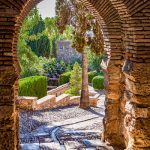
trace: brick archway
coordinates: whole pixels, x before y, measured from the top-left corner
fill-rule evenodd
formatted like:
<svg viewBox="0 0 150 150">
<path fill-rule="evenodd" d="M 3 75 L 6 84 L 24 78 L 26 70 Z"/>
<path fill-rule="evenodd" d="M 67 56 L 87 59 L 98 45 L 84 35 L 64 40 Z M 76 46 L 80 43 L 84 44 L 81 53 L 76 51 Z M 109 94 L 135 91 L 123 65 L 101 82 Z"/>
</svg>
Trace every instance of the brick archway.
<svg viewBox="0 0 150 150">
<path fill-rule="evenodd" d="M 104 37 L 105 47 L 105 57 L 102 64 L 105 74 L 105 87 L 107 92 L 106 95 L 106 116 L 104 120 L 104 140 L 113 145 L 123 146 L 125 142 L 127 148 L 135 150 L 140 149 L 145 149 L 150 147 L 150 134 L 148 131 L 150 123 L 150 109 L 149 111 L 150 103 L 150 55 L 150 17 L 150 1 L 148 0 L 143 1 L 139 0 L 135 1 L 133 0 L 127 1 L 129 0 L 82 0 L 86 6 L 94 12 L 101 25 Z M 0 133 L 0 149 L 17 149 L 17 113 L 15 110 L 15 98 L 17 94 L 17 83 L 19 76 L 19 68 L 16 48 L 17 44 L 19 30 L 24 18 L 33 7 L 42 0 L 20 0 L 16 1 L 4 0 L 0 0 L 0 75 Z M 127 100 L 126 109 L 124 107 Z"/>
</svg>

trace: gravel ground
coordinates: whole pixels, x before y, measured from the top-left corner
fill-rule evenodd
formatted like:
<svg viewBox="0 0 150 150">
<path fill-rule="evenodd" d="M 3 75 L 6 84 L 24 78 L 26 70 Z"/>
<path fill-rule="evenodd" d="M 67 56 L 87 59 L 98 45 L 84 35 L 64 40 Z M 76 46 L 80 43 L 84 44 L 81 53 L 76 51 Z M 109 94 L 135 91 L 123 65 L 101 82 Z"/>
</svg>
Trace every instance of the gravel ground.
<svg viewBox="0 0 150 150">
<path fill-rule="evenodd" d="M 62 121 L 73 118 L 77 118 L 83 116 L 94 114 L 100 115 L 104 114 L 104 109 L 99 107 L 95 108 L 91 107 L 89 110 L 85 110 L 81 109 L 77 106 L 67 106 L 69 107 L 64 107 L 51 110 L 36 111 L 28 112 L 24 112 L 20 113 L 20 133 L 23 134 L 32 132 L 32 131 L 41 126 L 46 125 L 50 125 L 54 122 Z M 98 122 L 97 124 L 93 124 L 94 126 L 94 128 L 100 128 L 100 124 Z"/>
<path fill-rule="evenodd" d="M 100 97 L 98 101 L 98 107 L 94 108 L 95 107 L 92 107 L 88 110 L 84 110 L 79 108 L 79 106 L 71 106 L 58 108 L 50 110 L 35 111 L 27 112 L 21 112 L 20 115 L 20 119 L 19 117 L 20 123 L 20 134 L 22 134 L 29 133 L 38 128 L 41 126 L 46 125 L 50 125 L 54 122 L 60 122 L 69 119 L 71 119 L 93 114 L 100 115 L 104 114 L 104 102 L 105 96 L 103 95 L 103 91 L 100 92 Z M 102 128 L 100 124 L 98 123 L 93 123 L 94 130 L 95 129 L 97 129 Z"/>
</svg>

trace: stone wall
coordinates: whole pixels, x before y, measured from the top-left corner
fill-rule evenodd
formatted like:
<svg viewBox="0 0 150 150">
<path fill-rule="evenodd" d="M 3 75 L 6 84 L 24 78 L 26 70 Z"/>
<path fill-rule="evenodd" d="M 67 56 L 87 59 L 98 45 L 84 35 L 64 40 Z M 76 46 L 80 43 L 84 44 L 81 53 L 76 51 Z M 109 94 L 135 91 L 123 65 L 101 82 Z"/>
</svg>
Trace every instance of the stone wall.
<svg viewBox="0 0 150 150">
<path fill-rule="evenodd" d="M 71 47 L 71 42 L 69 41 L 58 41 L 58 44 L 57 57 L 58 60 L 62 60 L 67 63 L 71 63 L 75 61 L 76 60 L 80 60 L 81 62 L 81 54 L 76 51 L 76 50 Z"/>
<path fill-rule="evenodd" d="M 69 87 L 70 86 L 69 83 L 65 83 L 67 84 L 64 84 L 54 89 L 47 91 L 47 95 L 55 95 L 56 97 L 64 93 Z"/>
<path fill-rule="evenodd" d="M 105 73 L 106 103 L 106 115 L 104 121 L 104 140 L 112 145 L 125 147 L 129 150 L 144 150 L 150 148 L 150 134 L 149 130 L 150 120 L 150 77 L 150 33 L 150 1 L 148 0 L 82 0 L 83 4 L 94 14 L 100 25 L 104 40 L 105 55 L 102 66 Z M 15 1 L 11 0 L 1 0 L 0 3 L 0 149 L 11 150 L 17 149 L 18 143 L 18 135 L 17 121 L 18 115 L 15 103 L 17 95 L 18 85 L 17 81 L 18 81 L 20 69 L 18 61 L 17 52 L 18 32 L 25 17 L 34 6 L 43 0 L 19 0 Z"/>
<path fill-rule="evenodd" d="M 70 96 L 67 94 L 62 94 L 57 97 L 54 95 L 48 95 L 40 99 L 37 99 L 37 97 L 26 97 L 28 96 L 17 97 L 17 99 L 16 103 L 18 111 L 31 111 L 38 110 L 51 109 L 55 108 L 62 107 L 70 105 L 79 105 L 80 103 L 80 96 Z M 97 105 L 98 96 L 96 95 L 92 96 L 90 96 L 90 106 L 94 107 L 98 106 Z"/>
<path fill-rule="evenodd" d="M 36 97 L 32 97 L 22 96 L 18 96 L 16 101 L 16 105 L 17 109 L 23 110 L 21 109 L 26 110 L 35 110 L 36 106 L 36 102 L 38 98 Z"/>
</svg>

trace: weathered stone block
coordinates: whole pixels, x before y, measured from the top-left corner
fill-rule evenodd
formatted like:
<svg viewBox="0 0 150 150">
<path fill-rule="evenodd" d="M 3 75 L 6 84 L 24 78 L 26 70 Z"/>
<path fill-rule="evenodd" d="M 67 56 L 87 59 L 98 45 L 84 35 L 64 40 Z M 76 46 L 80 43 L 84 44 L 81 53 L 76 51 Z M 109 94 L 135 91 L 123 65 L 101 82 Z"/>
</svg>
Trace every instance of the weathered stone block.
<svg viewBox="0 0 150 150">
<path fill-rule="evenodd" d="M 80 101 L 80 96 L 71 96 L 69 101 L 69 105 L 75 105 L 73 104 L 78 105 L 79 105 Z"/>
<path fill-rule="evenodd" d="M 70 86 L 68 82 L 67 84 L 62 85 L 58 87 L 47 92 L 47 95 L 53 95 L 58 96 L 64 93 L 69 87 Z"/>
<path fill-rule="evenodd" d="M 123 73 L 124 72 L 126 77 L 135 82 L 142 83 L 140 84 L 145 83 L 149 83 L 150 81 L 150 63 L 136 63 L 128 60 L 126 61 L 125 61 L 123 69 Z"/>
<path fill-rule="evenodd" d="M 108 99 L 119 100 L 122 94 L 121 91 L 113 90 L 109 90 L 111 91 L 107 91 L 109 92 L 106 94 Z"/>
<path fill-rule="evenodd" d="M 36 104 L 35 109 L 38 110 L 46 109 L 53 108 L 56 104 L 56 96 L 54 95 L 48 95 L 40 99 L 36 100 Z"/>
<path fill-rule="evenodd" d="M 8 67 L 4 66 L 6 67 L 1 67 L 0 70 L 0 85 L 9 85 L 13 86 L 13 85 L 18 78 L 19 77 L 16 71 L 15 72 L 15 68 L 12 66 Z"/>
<path fill-rule="evenodd" d="M 14 134 L 16 134 L 15 131 L 11 131 L 9 130 L 7 131 L 3 131 L 5 132 L 1 131 L 0 134 L 0 149 L 3 150 L 17 150 L 17 141 L 14 140 L 16 135 Z"/>
<path fill-rule="evenodd" d="M 1 86 L 0 87 L 0 96 L 4 96 L 5 97 L 6 96 L 11 97 L 13 90 L 11 87 Z"/>
<path fill-rule="evenodd" d="M 113 120 L 118 120 L 120 116 L 120 112 L 121 114 L 119 106 L 121 105 L 119 103 L 115 103 L 114 100 L 109 100 L 109 102 L 107 102 L 105 106 L 106 106 L 105 116 L 106 115 L 105 117 L 107 117 L 107 121 L 110 122 Z"/>
<path fill-rule="evenodd" d="M 70 98 L 69 94 L 63 94 L 57 97 L 56 98 L 56 107 L 63 106 L 67 106 L 69 103 Z"/>
<path fill-rule="evenodd" d="M 0 130 L 3 131 L 7 131 L 7 130 L 11 131 L 15 129 L 16 127 L 17 118 L 15 117 L 17 117 L 17 113 L 15 111 L 9 110 L 7 109 L 11 108 L 6 106 L 4 110 L 4 113 L 7 113 L 5 114 L 3 114 L 0 119 Z"/>
<path fill-rule="evenodd" d="M 6 105 L 0 105 L 0 109 L 4 111 L 0 112 L 0 120 L 6 119 L 12 117 L 13 112 L 14 114 L 15 108 L 11 106 L 14 104 L 10 104 L 10 106 L 8 105 L 4 106 Z"/>
<path fill-rule="evenodd" d="M 126 85 L 126 89 L 130 91 L 132 93 L 137 94 L 135 95 L 149 96 L 150 94 L 150 83 L 149 82 L 147 83 L 142 83 L 142 84 L 139 82 L 134 82 L 127 78 L 126 79 L 125 81 Z"/>
<path fill-rule="evenodd" d="M 132 140 L 132 143 L 128 144 L 128 148 L 127 148 L 128 150 L 132 149 L 134 150 L 141 149 L 145 150 L 143 149 L 148 149 L 150 146 L 150 118 L 144 118 L 146 119 L 141 118 L 135 119 L 131 117 L 130 119 L 125 119 L 127 123 L 125 127 L 126 127 L 127 132 L 129 139 L 128 139 L 130 143 Z"/>
<path fill-rule="evenodd" d="M 124 146 L 123 135 L 122 130 L 123 129 L 119 128 L 122 121 L 120 120 L 114 120 L 105 122 L 106 120 L 104 119 L 104 136 L 105 142 L 107 142 L 111 144 L 111 145 L 115 145 L 121 147 L 122 147 L 123 150 L 124 148 L 123 149 Z"/>
<path fill-rule="evenodd" d="M 16 101 L 16 105 L 19 110 L 33 110 L 37 107 L 36 106 L 37 97 L 32 97 L 22 96 L 18 96 Z"/>
<path fill-rule="evenodd" d="M 127 90 L 124 94 L 126 100 L 129 100 L 134 103 L 140 105 L 144 107 L 149 107 L 150 105 L 150 101 L 149 103 L 150 97 L 150 96 L 148 96 L 136 95 L 128 91 Z"/>
<path fill-rule="evenodd" d="M 126 107 L 126 113 L 128 113 L 132 115 L 132 117 L 137 118 L 149 118 L 150 116 L 149 115 L 150 109 L 149 108 L 145 108 L 139 107 L 135 104 L 133 104 L 130 102 L 126 102 L 125 109 Z"/>
</svg>

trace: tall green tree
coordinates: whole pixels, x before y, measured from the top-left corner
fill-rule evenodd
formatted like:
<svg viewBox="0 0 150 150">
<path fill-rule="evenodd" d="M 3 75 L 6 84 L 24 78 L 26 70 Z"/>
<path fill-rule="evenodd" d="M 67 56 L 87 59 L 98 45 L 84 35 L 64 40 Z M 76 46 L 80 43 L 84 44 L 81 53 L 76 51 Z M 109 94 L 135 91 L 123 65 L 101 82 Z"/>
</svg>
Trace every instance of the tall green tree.
<svg viewBox="0 0 150 150">
<path fill-rule="evenodd" d="M 48 35 L 46 35 L 45 30 L 45 23 L 41 17 L 37 9 L 36 8 L 32 11 L 34 12 L 31 12 L 32 16 L 28 16 L 30 21 L 33 22 L 35 22 L 34 26 L 29 31 L 29 36 L 27 42 L 27 44 L 37 56 L 40 56 L 49 57 L 50 53 L 50 41 L 48 37 Z"/>
<path fill-rule="evenodd" d="M 39 65 L 39 59 L 37 55 L 33 52 L 29 46 L 28 47 L 24 39 L 20 38 L 18 42 L 18 53 L 19 59 L 21 70 L 21 77 L 26 77 L 36 75 L 40 74 L 39 73 L 38 67 Z"/>
<path fill-rule="evenodd" d="M 56 18 L 45 18 L 44 22 L 45 20 L 45 23 L 46 31 L 50 40 L 50 56 L 54 58 L 58 57 L 57 56 L 57 41 L 58 41 L 60 37 L 57 26 L 56 25 Z"/>
<path fill-rule="evenodd" d="M 36 53 L 31 48 L 28 44 L 28 42 L 36 39 L 36 40 L 42 35 L 31 35 L 31 31 L 32 33 L 34 28 L 39 22 L 40 18 L 40 16 L 37 9 L 35 8 L 31 10 L 29 14 L 25 19 L 22 26 L 20 31 L 18 44 L 17 46 L 19 58 L 19 60 L 21 68 L 21 77 L 25 77 L 35 75 L 39 75 L 41 71 L 39 61 L 39 59 Z M 35 32 L 41 32 L 42 28 Z M 41 34 L 43 34 L 42 32 Z"/>
</svg>

